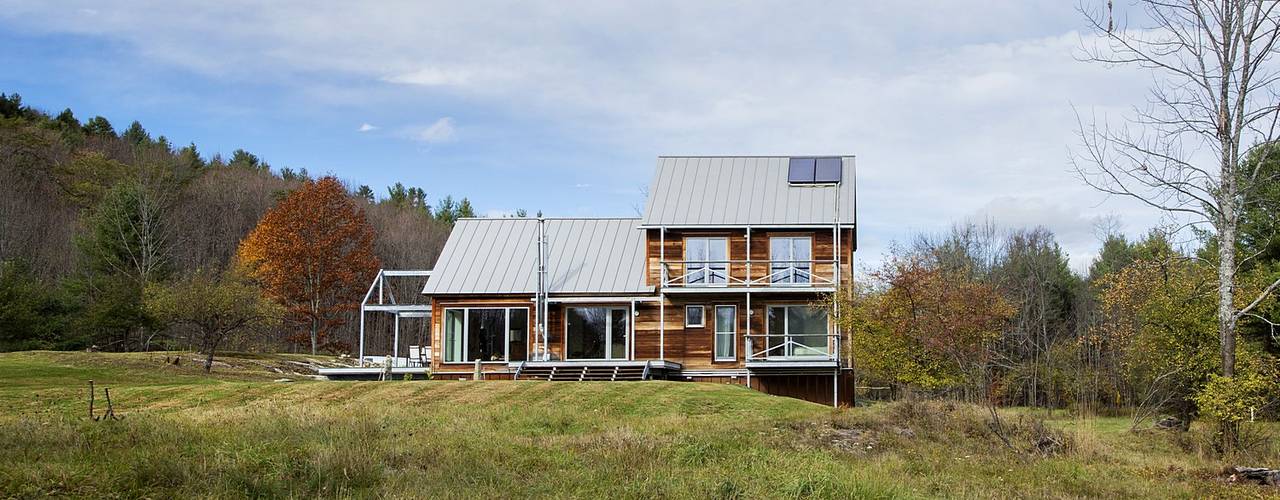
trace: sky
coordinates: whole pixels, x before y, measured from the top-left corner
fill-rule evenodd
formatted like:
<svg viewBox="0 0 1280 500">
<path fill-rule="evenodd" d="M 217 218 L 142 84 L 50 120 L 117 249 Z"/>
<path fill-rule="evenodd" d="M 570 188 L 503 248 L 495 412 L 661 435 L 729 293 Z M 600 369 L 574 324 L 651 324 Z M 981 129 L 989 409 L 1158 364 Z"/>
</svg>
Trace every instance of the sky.
<svg viewBox="0 0 1280 500">
<path fill-rule="evenodd" d="M 659 155 L 853 155 L 857 156 L 859 260 L 863 267 L 876 264 L 892 243 L 968 220 L 990 220 L 1003 227 L 1045 226 L 1056 233 L 1075 270 L 1085 270 L 1097 251 L 1104 220 L 1135 237 L 1161 221 L 1160 214 L 1130 201 L 1095 193 L 1076 178 L 1068 161 L 1077 147 L 1078 117 L 1120 117 L 1145 100 L 1153 75 L 1140 69 L 1107 67 L 1079 61 L 1082 46 L 1093 40 L 1075 2 L 1061 0 L 766 2 L 753 1 L 363 2 L 149 2 L 0 0 L 0 92 L 20 93 L 26 103 L 55 113 L 69 106 L 81 120 L 102 114 L 121 130 L 134 120 L 179 146 L 194 142 L 205 155 L 245 148 L 273 165 L 334 175 L 354 185 L 367 184 L 379 192 L 396 181 L 426 189 L 429 199 L 467 196 L 481 214 L 500 216 L 521 209 L 553 216 L 636 216 Z"/>
</svg>

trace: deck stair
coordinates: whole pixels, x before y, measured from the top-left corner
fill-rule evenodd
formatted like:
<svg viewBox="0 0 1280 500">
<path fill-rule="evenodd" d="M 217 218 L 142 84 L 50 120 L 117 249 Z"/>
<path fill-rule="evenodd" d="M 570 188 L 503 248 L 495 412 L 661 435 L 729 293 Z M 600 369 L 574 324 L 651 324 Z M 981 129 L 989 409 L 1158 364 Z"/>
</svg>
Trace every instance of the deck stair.
<svg viewBox="0 0 1280 500">
<path fill-rule="evenodd" d="M 603 365 L 598 363 L 584 364 L 564 363 L 550 366 L 530 365 L 521 366 L 517 371 L 517 378 L 521 380 L 570 381 L 633 381 L 648 380 L 650 376 L 650 371 L 646 365 L 627 364 Z"/>
</svg>

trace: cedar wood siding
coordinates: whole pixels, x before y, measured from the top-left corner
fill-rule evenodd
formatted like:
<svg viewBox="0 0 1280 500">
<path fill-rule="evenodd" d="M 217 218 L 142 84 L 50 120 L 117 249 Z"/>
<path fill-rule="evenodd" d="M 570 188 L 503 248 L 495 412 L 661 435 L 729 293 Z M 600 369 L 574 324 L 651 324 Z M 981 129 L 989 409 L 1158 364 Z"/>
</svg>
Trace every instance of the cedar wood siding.
<svg viewBox="0 0 1280 500">
<path fill-rule="evenodd" d="M 747 352 L 745 339 L 747 316 L 745 297 L 741 294 L 698 295 L 669 297 L 665 309 L 665 359 L 683 364 L 684 370 L 742 369 Z M 431 341 L 433 346 L 431 368 L 435 373 L 464 372 L 469 375 L 474 371 L 474 362 L 443 363 L 443 319 L 445 309 L 471 307 L 524 307 L 529 309 L 530 324 L 527 344 L 531 349 L 535 342 L 537 319 L 531 296 L 523 295 L 503 296 L 437 297 L 432 299 Z M 633 337 L 635 360 L 659 359 L 660 326 L 659 319 L 661 309 L 655 302 L 637 303 Z M 714 361 L 714 309 L 715 305 L 733 305 L 737 307 L 735 343 L 736 361 Z M 765 333 L 766 306 L 781 304 L 808 304 L 820 299 L 818 294 L 790 294 L 769 296 L 759 294 L 753 299 L 751 333 Z M 563 360 L 565 342 L 564 307 L 574 307 L 570 304 L 550 304 L 548 314 L 548 334 L 551 351 Z M 704 327 L 684 328 L 685 305 L 704 305 Z M 481 369 L 487 373 L 508 372 L 505 362 L 484 362 Z M 607 305 L 629 307 L 627 302 L 613 304 L 593 304 L 581 306 Z M 755 349 L 760 349 L 758 340 Z"/>
<path fill-rule="evenodd" d="M 777 230 L 753 229 L 751 237 L 751 255 L 747 257 L 746 231 L 741 229 L 700 229 L 696 230 L 667 230 L 665 238 L 665 259 L 669 262 L 684 261 L 684 238 L 694 236 L 728 237 L 728 261 L 753 260 L 751 275 L 757 279 L 767 274 L 770 249 L 770 236 L 813 236 L 813 261 L 833 261 L 835 253 L 833 231 L 829 229 L 795 229 Z M 659 286 L 661 278 L 663 251 L 663 240 L 658 229 L 648 229 L 646 237 L 646 283 L 651 286 Z M 851 276 L 854 233 L 852 229 L 842 228 L 842 258 L 841 279 L 845 280 Z M 746 263 L 732 263 L 729 270 L 731 278 L 744 280 L 747 276 Z M 830 279 L 833 271 L 832 263 L 814 264 L 813 275 Z M 672 266 L 672 279 L 683 273 L 678 266 Z"/>
</svg>

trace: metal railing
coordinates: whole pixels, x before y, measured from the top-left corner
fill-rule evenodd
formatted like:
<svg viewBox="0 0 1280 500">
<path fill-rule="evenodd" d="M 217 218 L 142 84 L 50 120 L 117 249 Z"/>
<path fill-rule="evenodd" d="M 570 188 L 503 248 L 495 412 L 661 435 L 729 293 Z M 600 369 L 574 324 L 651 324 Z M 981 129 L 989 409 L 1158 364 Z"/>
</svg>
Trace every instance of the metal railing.
<svg viewBox="0 0 1280 500">
<path fill-rule="evenodd" d="M 661 283 L 664 288 L 739 288 L 762 287 L 834 287 L 838 266 L 836 260 L 709 260 L 705 261 L 661 261 Z"/>
<path fill-rule="evenodd" d="M 747 349 L 747 361 L 757 361 L 786 360 L 791 361 L 838 360 L 840 349 L 840 334 L 745 334 Z M 765 348 L 757 351 L 755 346 L 761 342 Z"/>
</svg>

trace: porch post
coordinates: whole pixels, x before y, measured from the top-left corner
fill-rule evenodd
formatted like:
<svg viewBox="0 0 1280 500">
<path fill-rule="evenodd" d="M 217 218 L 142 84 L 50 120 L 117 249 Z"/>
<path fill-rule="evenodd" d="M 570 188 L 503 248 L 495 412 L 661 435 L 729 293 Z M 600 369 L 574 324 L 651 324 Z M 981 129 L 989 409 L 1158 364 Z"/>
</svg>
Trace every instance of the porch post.
<svg viewBox="0 0 1280 500">
<path fill-rule="evenodd" d="M 628 319 L 628 326 L 629 330 L 628 335 L 628 350 L 629 352 L 628 359 L 633 360 L 635 359 L 635 342 L 636 344 L 635 333 L 637 331 L 635 323 L 637 318 L 636 307 L 636 301 L 634 298 L 630 303 L 630 316 Z"/>
<path fill-rule="evenodd" d="M 665 250 L 665 226 L 660 226 L 660 274 L 659 293 L 660 303 L 660 326 L 659 333 L 660 337 L 659 352 L 659 359 L 665 361 L 665 288 L 667 279 L 666 275 Z"/>
<path fill-rule="evenodd" d="M 396 311 L 394 318 L 393 350 L 392 355 L 391 364 L 393 367 L 397 361 L 398 363 L 398 345 L 400 317 L 400 312 Z"/>
<path fill-rule="evenodd" d="M 364 354 L 365 326 L 365 306 L 362 302 L 360 309 L 359 333 L 358 366 L 363 368 L 364 364 L 363 356 Z"/>
<path fill-rule="evenodd" d="M 839 375 L 840 371 L 838 367 L 837 367 L 833 375 L 833 407 L 838 407 L 838 393 L 839 395 L 838 387 Z"/>
</svg>

